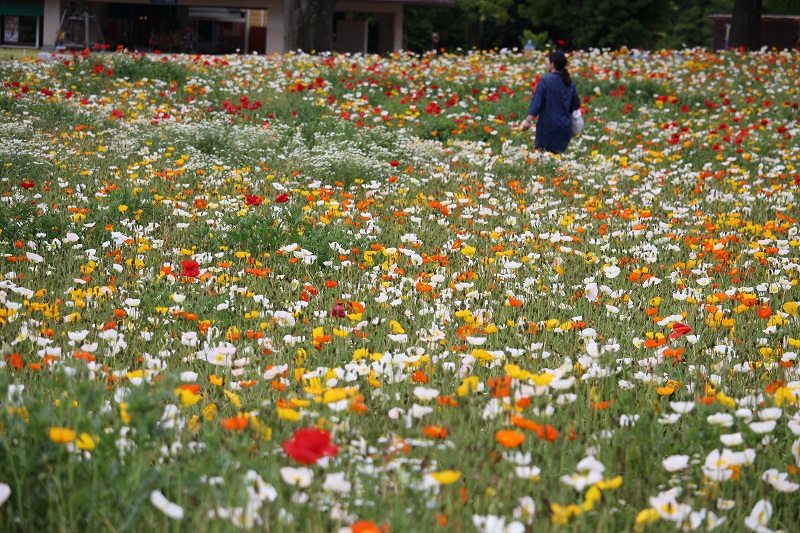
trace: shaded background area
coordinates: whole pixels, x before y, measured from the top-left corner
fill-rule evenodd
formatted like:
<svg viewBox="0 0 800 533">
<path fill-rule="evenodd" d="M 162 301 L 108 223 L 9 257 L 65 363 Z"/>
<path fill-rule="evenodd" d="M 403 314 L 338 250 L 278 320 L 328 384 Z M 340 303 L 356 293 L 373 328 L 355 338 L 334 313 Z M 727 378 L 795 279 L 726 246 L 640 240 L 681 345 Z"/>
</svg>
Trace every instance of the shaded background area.
<svg viewBox="0 0 800 533">
<path fill-rule="evenodd" d="M 522 47 L 529 38 L 540 49 L 546 46 L 558 46 L 565 49 L 622 47 L 650 49 L 677 48 L 698 46 L 711 47 L 714 29 L 713 14 L 732 14 L 735 0 L 642 0 L 635 2 L 623 0 L 573 0 L 569 2 L 553 2 L 549 0 L 459 0 L 453 8 L 410 6 L 405 9 L 405 24 L 406 38 L 409 50 L 422 51 L 429 45 L 431 32 L 439 32 L 444 48 L 481 49 Z M 796 0 L 762 0 L 762 15 L 800 15 L 800 3 Z"/>
</svg>

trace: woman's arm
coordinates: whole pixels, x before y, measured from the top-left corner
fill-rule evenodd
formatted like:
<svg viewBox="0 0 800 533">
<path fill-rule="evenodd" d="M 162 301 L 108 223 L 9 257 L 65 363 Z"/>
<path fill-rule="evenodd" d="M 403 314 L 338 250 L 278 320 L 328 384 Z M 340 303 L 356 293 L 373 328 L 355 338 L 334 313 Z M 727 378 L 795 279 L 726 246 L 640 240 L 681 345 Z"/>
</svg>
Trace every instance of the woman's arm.
<svg viewBox="0 0 800 533">
<path fill-rule="evenodd" d="M 538 116 L 545 101 L 545 85 L 544 78 L 542 78 L 536 88 L 528 111 L 528 115 L 522 123 L 521 127 L 524 132 L 532 126 L 534 118 Z"/>
<path fill-rule="evenodd" d="M 572 88 L 572 94 L 570 108 L 570 113 L 580 108 L 580 99 L 573 81 Z"/>
</svg>

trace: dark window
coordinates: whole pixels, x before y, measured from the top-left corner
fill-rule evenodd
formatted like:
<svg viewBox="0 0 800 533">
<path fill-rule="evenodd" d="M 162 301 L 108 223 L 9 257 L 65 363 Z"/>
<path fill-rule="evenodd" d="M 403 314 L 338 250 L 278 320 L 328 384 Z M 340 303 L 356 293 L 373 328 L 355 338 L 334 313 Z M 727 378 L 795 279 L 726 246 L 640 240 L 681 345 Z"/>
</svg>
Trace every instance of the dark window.
<svg viewBox="0 0 800 533">
<path fill-rule="evenodd" d="M 40 17 L 34 16 L 8 15 L 2 15 L 0 18 L 0 43 L 4 45 L 13 46 L 22 46 L 39 47 L 41 40 Z M 36 41 L 39 36 L 39 42 Z M 39 32 L 36 31 L 39 27 Z"/>
</svg>

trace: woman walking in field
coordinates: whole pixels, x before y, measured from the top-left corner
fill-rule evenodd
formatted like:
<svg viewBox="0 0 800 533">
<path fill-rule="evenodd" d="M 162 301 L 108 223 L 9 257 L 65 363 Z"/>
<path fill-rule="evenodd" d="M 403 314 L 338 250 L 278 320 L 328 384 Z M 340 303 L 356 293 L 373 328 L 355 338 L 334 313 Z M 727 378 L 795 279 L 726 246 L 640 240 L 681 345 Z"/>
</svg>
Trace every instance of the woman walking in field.
<svg viewBox="0 0 800 533">
<path fill-rule="evenodd" d="M 536 88 L 528 111 L 528 115 L 520 126 L 523 131 L 528 130 L 533 124 L 534 117 L 538 117 L 535 138 L 535 148 L 555 153 L 561 153 L 565 151 L 572 136 L 571 117 L 573 111 L 579 109 L 580 103 L 576 88 L 566 67 L 567 59 L 563 52 L 556 51 L 548 54 L 546 58 L 546 65 L 549 73 L 540 80 Z"/>
</svg>

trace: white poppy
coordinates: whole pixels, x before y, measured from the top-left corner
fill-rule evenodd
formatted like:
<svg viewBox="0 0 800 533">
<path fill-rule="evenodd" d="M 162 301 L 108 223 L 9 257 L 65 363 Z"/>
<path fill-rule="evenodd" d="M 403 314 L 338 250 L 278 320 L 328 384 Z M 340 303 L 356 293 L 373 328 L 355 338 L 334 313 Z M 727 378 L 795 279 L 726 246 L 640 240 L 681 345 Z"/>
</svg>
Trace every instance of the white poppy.
<svg viewBox="0 0 800 533">
<path fill-rule="evenodd" d="M 345 479 L 344 473 L 327 473 L 322 486 L 323 490 L 340 493 L 350 493 L 353 484 Z"/>
<path fill-rule="evenodd" d="M 764 420 L 766 421 L 755 422 L 751 422 L 749 425 L 750 429 L 755 433 L 760 434 L 768 433 L 772 432 L 775 428 L 777 422 L 774 420 Z"/>
<path fill-rule="evenodd" d="M 744 520 L 746 528 L 759 533 L 770 533 L 773 531 L 767 528 L 767 524 L 771 518 L 773 510 L 771 503 L 767 500 L 759 500 L 754 506 L 749 516 Z"/>
<path fill-rule="evenodd" d="M 413 392 L 414 396 L 420 400 L 429 401 L 435 399 L 440 395 L 440 391 L 434 388 L 416 387 Z"/>
<path fill-rule="evenodd" d="M 595 301 L 598 297 L 599 292 L 598 289 L 598 285 L 595 283 L 590 283 L 585 286 L 584 295 L 589 301 Z"/>
<path fill-rule="evenodd" d="M 691 412 L 695 406 L 695 402 L 671 401 L 670 400 L 669 404 L 672 410 L 677 413 L 684 414 Z"/>
<path fill-rule="evenodd" d="M 758 412 L 759 416 L 762 420 L 777 420 L 781 417 L 783 410 L 779 407 L 768 408 L 762 409 Z"/>
<path fill-rule="evenodd" d="M 89 332 L 88 330 L 82 330 L 80 331 L 69 331 L 67 334 L 70 340 L 77 342 L 82 342 L 87 336 Z"/>
<path fill-rule="evenodd" d="M 590 455 L 580 461 L 576 466 L 576 472 L 571 475 L 564 475 L 559 478 L 562 482 L 575 488 L 576 490 L 581 491 L 585 488 L 595 484 L 603 479 L 603 473 L 605 469 L 604 465 L 597 460 L 594 456 Z"/>
<path fill-rule="evenodd" d="M 154 507 L 155 507 L 161 511 L 170 518 L 180 520 L 184 517 L 184 509 L 180 506 L 170 501 L 162 494 L 160 490 L 153 490 L 150 494 L 150 500 Z"/>
<path fill-rule="evenodd" d="M 742 434 L 739 432 L 736 433 L 720 435 L 720 440 L 724 445 L 728 446 L 732 446 L 741 445 L 743 442 Z"/>
<path fill-rule="evenodd" d="M 615 278 L 619 275 L 621 271 L 619 267 L 615 265 L 605 265 L 602 269 L 605 276 L 611 279 Z"/>
<path fill-rule="evenodd" d="M 530 496 L 526 496 L 519 499 L 519 503 L 512 513 L 513 518 L 522 520 L 529 525 L 532 524 L 535 515 L 536 509 L 535 501 Z"/>
<path fill-rule="evenodd" d="M 433 408 L 428 406 L 423 406 L 415 403 L 412 407 L 410 413 L 412 417 L 417 418 L 421 418 L 433 412 Z"/>
<path fill-rule="evenodd" d="M 271 380 L 281 375 L 288 369 L 288 365 L 277 365 L 267 368 L 264 372 L 262 377 L 266 380 Z"/>
<path fill-rule="evenodd" d="M 516 476 L 522 479 L 534 480 L 535 481 L 539 480 L 541 476 L 541 472 L 540 468 L 535 466 L 529 465 L 523 465 L 521 466 L 517 466 L 514 468 Z"/>
<path fill-rule="evenodd" d="M 727 413 L 720 412 L 708 416 L 706 421 L 710 424 L 725 427 L 729 427 L 733 425 L 733 416 Z"/>
<path fill-rule="evenodd" d="M 7 501 L 10 496 L 11 492 L 10 486 L 8 484 L 0 482 L 0 507 Z"/>
<path fill-rule="evenodd" d="M 513 521 L 507 525 L 505 522 L 505 518 L 500 516 L 490 515 L 483 516 L 477 515 L 473 515 L 473 525 L 482 533 L 525 533 L 525 525 L 518 521 Z"/>
<path fill-rule="evenodd" d="M 687 455 L 673 455 L 662 460 L 662 466 L 669 472 L 675 472 L 684 469 L 688 467 L 690 457 Z"/>
<path fill-rule="evenodd" d="M 198 333 L 194 331 L 187 331 L 182 333 L 180 341 L 183 345 L 191 347 L 197 346 L 198 342 Z"/>
<path fill-rule="evenodd" d="M 394 407 L 388 411 L 388 415 L 390 419 L 394 419 L 395 420 L 400 418 L 405 412 L 402 408 L 398 407 Z"/>
<path fill-rule="evenodd" d="M 280 310 L 273 313 L 273 319 L 278 326 L 291 327 L 295 325 L 296 321 L 294 317 L 291 312 Z"/>
<path fill-rule="evenodd" d="M 800 486 L 796 483 L 792 482 L 788 480 L 788 473 L 782 473 L 775 469 L 767 469 L 762 475 L 762 479 L 771 485 L 772 487 L 781 492 L 795 492 Z"/>
<path fill-rule="evenodd" d="M 281 477 L 287 484 L 304 488 L 309 486 L 313 480 L 313 472 L 310 468 L 302 467 L 299 468 L 287 466 L 280 468 L 279 472 Z"/>
<path fill-rule="evenodd" d="M 688 517 L 691 512 L 691 507 L 686 504 L 679 504 L 674 493 L 668 491 L 660 493 L 656 496 L 651 496 L 649 499 L 650 506 L 656 511 L 661 519 L 680 524 L 684 519 Z"/>
</svg>

